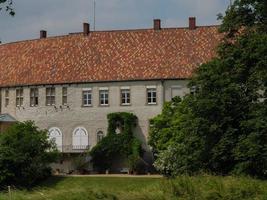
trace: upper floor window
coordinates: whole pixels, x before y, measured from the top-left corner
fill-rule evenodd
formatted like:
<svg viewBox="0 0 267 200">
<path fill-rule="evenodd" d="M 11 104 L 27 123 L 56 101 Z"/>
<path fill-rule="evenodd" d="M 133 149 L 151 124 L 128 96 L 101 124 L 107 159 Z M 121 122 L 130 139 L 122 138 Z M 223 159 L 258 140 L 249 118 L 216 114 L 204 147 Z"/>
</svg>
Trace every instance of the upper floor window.
<svg viewBox="0 0 267 200">
<path fill-rule="evenodd" d="M 83 92 L 83 106 L 91 106 L 92 104 L 92 92 L 90 88 L 86 89 L 84 89 Z"/>
<path fill-rule="evenodd" d="M 109 92 L 108 88 L 101 88 L 99 92 L 100 104 L 101 106 L 105 106 L 109 105 Z"/>
<path fill-rule="evenodd" d="M 97 134 L 97 143 L 101 141 L 104 137 L 104 133 L 102 131 L 98 131 Z"/>
<path fill-rule="evenodd" d="M 62 90 L 62 105 L 67 105 L 67 96 L 68 94 L 67 87 L 63 87 Z"/>
<path fill-rule="evenodd" d="M 191 95 L 195 95 L 198 91 L 198 88 L 196 86 L 192 86 L 190 89 L 190 93 Z"/>
<path fill-rule="evenodd" d="M 23 106 L 23 88 L 18 88 L 20 89 L 16 89 L 16 106 L 19 107 Z"/>
<path fill-rule="evenodd" d="M 47 88 L 46 89 L 46 105 L 49 106 L 55 105 L 55 88 L 53 87 L 49 87 Z"/>
<path fill-rule="evenodd" d="M 31 88 L 30 91 L 30 106 L 34 107 L 32 106 L 38 106 L 39 101 L 38 100 L 39 95 L 38 88 Z"/>
<path fill-rule="evenodd" d="M 5 106 L 6 108 L 9 104 L 9 91 L 7 88 L 5 91 Z"/>
<path fill-rule="evenodd" d="M 128 88 L 122 88 L 121 91 L 121 105 L 130 105 L 130 89 Z"/>
<path fill-rule="evenodd" d="M 157 102 L 157 94 L 156 87 L 152 86 L 148 87 L 147 88 L 147 104 L 156 104 Z"/>
</svg>

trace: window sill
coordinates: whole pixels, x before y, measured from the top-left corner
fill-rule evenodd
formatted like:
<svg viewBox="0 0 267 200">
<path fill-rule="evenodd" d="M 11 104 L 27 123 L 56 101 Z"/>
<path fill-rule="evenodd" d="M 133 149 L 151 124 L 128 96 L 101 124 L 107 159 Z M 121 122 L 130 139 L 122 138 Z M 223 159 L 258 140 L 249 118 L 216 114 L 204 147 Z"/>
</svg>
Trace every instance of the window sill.
<svg viewBox="0 0 267 200">
<path fill-rule="evenodd" d="M 121 104 L 121 106 L 131 106 L 131 104 Z"/>
<path fill-rule="evenodd" d="M 91 105 L 83 105 L 80 107 L 87 108 L 94 107 Z"/>
<path fill-rule="evenodd" d="M 147 105 L 151 106 L 156 105 L 158 104 L 156 103 L 147 103 Z"/>
</svg>

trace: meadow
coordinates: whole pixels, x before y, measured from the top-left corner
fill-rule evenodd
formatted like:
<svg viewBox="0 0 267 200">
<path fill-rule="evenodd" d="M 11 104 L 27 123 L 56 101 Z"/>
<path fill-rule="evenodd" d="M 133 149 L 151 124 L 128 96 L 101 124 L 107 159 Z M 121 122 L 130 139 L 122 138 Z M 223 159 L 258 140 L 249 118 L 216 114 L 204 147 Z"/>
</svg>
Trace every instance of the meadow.
<svg viewBox="0 0 267 200">
<path fill-rule="evenodd" d="M 144 177 L 71 177 L 53 177 L 45 181 L 31 190 L 16 189 L 12 188 L 11 198 L 7 192 L 0 192 L 0 200 L 95 200 L 99 199 L 106 200 L 185 200 L 248 200 L 252 199 L 263 200 L 267 200 L 267 181 L 257 180 L 251 178 L 241 177 L 224 177 L 204 175 L 192 177 L 186 176 L 181 176 L 175 179 L 156 178 Z"/>
</svg>

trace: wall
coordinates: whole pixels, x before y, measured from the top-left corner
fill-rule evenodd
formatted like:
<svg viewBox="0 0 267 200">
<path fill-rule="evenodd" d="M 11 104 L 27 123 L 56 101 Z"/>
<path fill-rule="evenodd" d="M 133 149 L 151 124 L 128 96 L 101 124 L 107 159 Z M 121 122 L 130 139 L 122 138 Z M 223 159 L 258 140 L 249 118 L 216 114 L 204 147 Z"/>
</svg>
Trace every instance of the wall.
<svg viewBox="0 0 267 200">
<path fill-rule="evenodd" d="M 45 106 L 45 86 L 39 86 L 39 103 L 38 107 L 30 107 L 30 87 L 24 87 L 24 106 L 19 108 L 15 105 L 16 99 L 15 88 L 9 88 L 9 104 L 6 108 L 4 105 L 4 96 L 5 89 L 1 89 L 2 97 L 2 113 L 8 113 L 19 121 L 34 120 L 36 125 L 42 129 L 48 129 L 52 127 L 58 127 L 63 134 L 63 145 L 72 145 L 72 133 L 76 127 L 84 127 L 88 131 L 89 137 L 89 144 L 92 148 L 97 142 L 97 137 L 96 133 L 101 130 L 106 134 L 107 126 L 107 114 L 114 112 L 133 112 L 138 118 L 138 125 L 135 129 L 134 132 L 137 137 L 142 140 L 144 148 L 148 150 L 147 140 L 149 127 L 149 120 L 161 112 L 164 101 L 170 101 L 172 97 L 172 88 L 179 88 L 180 94 L 182 96 L 189 92 L 188 88 L 186 86 L 188 81 L 180 80 L 176 80 L 172 81 L 141 81 L 119 82 L 80 84 L 60 85 L 56 85 L 56 106 Z M 120 106 L 120 88 L 124 86 L 129 86 L 131 93 L 131 106 Z M 147 105 L 146 100 L 146 86 L 157 86 L 157 105 Z M 103 107 L 99 106 L 99 87 L 109 87 L 109 106 Z M 92 88 L 92 96 L 93 103 L 92 107 L 82 107 L 82 94 L 83 88 Z M 62 106 L 62 87 L 64 86 L 68 87 L 68 106 Z M 72 149 L 68 149 L 68 152 L 73 152 Z"/>
</svg>

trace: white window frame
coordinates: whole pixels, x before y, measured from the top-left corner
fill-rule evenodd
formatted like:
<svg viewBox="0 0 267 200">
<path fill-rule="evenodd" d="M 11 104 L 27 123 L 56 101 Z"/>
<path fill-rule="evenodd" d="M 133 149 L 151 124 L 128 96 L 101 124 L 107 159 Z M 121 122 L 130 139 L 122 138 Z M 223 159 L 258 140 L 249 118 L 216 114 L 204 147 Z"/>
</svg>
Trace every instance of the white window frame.
<svg viewBox="0 0 267 200">
<path fill-rule="evenodd" d="M 62 87 L 62 105 L 67 105 L 68 103 L 68 87 Z"/>
<path fill-rule="evenodd" d="M 23 88 L 17 88 L 16 91 L 16 106 L 18 107 L 22 107 L 23 105 L 23 98 L 24 92 Z"/>
<path fill-rule="evenodd" d="M 56 88 L 52 86 L 50 87 L 46 87 L 46 106 L 54 106 L 56 103 Z"/>
<path fill-rule="evenodd" d="M 82 106 L 84 107 L 88 107 L 92 106 L 92 89 L 90 88 L 85 88 L 84 90 L 83 88 L 82 95 Z"/>
<path fill-rule="evenodd" d="M 147 86 L 146 89 L 146 94 L 147 100 L 146 100 L 148 105 L 156 105 L 157 103 L 157 90 L 156 86 Z M 154 98 L 154 94 L 155 92 L 155 96 Z"/>
<path fill-rule="evenodd" d="M 120 98 L 121 104 L 122 105 L 124 106 L 131 105 L 131 92 L 129 87 L 121 87 L 120 94 L 121 100 Z"/>
<path fill-rule="evenodd" d="M 49 129 L 48 133 L 48 137 L 51 142 L 52 139 L 55 143 L 57 148 L 61 153 L 63 149 L 63 135 L 60 129 L 56 127 L 53 127 Z"/>
<path fill-rule="evenodd" d="M 89 135 L 87 131 L 84 127 L 78 127 L 74 129 L 72 136 L 72 149 L 75 150 L 84 150 L 89 148 Z M 81 133 L 84 133 L 84 135 L 81 135 Z"/>
<path fill-rule="evenodd" d="M 33 107 L 38 106 L 39 102 L 39 89 L 37 88 L 30 88 L 30 107 Z"/>
<path fill-rule="evenodd" d="M 100 88 L 99 91 L 99 105 L 102 106 L 108 106 L 109 104 L 109 89 L 107 88 Z M 102 102 L 103 100 L 103 104 Z"/>
<path fill-rule="evenodd" d="M 6 108 L 9 104 L 9 89 L 6 89 L 5 92 L 5 106 Z"/>
</svg>

